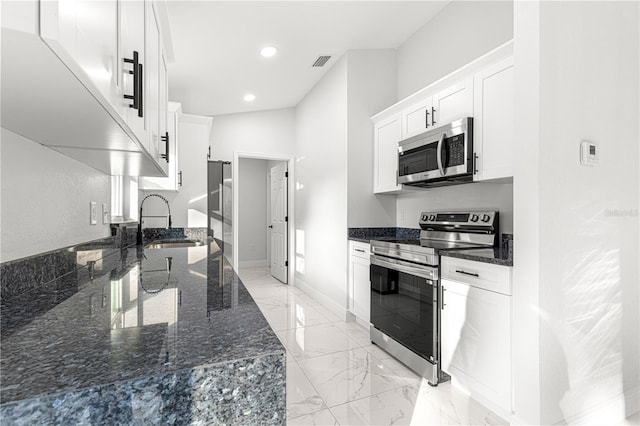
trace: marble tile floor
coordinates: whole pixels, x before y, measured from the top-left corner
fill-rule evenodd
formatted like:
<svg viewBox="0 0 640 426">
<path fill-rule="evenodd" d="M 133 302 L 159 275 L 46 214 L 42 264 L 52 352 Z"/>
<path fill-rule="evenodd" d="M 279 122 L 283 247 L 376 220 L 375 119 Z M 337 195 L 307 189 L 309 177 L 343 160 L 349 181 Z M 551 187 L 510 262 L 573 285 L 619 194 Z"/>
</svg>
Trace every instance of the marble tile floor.
<svg viewBox="0 0 640 426">
<path fill-rule="evenodd" d="M 446 383 L 431 388 L 425 381 L 385 352 L 370 343 L 367 329 L 355 323 L 347 323 L 297 288 L 284 285 L 270 276 L 267 268 L 242 268 L 239 272 L 240 277 L 287 350 L 287 425 L 497 425 L 509 424 L 486 408 Z"/>
</svg>

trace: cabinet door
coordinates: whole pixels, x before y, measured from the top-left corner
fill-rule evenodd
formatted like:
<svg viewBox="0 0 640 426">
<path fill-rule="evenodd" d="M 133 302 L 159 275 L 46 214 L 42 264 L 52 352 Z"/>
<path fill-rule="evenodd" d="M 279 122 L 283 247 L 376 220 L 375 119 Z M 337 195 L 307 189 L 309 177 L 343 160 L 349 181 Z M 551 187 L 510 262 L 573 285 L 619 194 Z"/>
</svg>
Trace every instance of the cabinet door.
<svg viewBox="0 0 640 426">
<path fill-rule="evenodd" d="M 370 321 L 370 284 L 369 273 L 370 261 L 364 258 L 352 256 L 351 265 L 351 277 L 353 284 L 353 314 L 357 316 L 358 318 L 368 324 Z"/>
<path fill-rule="evenodd" d="M 473 77 L 470 77 L 458 83 L 440 91 L 433 96 L 433 111 L 432 116 L 433 124 L 437 127 L 465 117 L 472 117 L 474 112 L 473 109 Z"/>
<path fill-rule="evenodd" d="M 168 177 L 144 177 L 140 178 L 139 183 L 140 189 L 145 190 L 160 190 L 175 191 L 179 190 L 179 182 L 178 178 L 179 164 L 178 152 L 179 136 L 177 130 L 177 125 L 181 112 L 181 107 L 179 103 L 169 102 L 167 117 L 167 130 L 169 134 L 169 150 Z"/>
<path fill-rule="evenodd" d="M 116 0 L 54 0 L 40 2 L 40 35 L 81 80 L 88 79 L 93 85 L 90 90 L 96 89 L 114 108 L 121 112 L 121 104 L 119 95 L 118 72 L 118 4 Z M 83 76 L 77 75 L 81 71 Z"/>
<path fill-rule="evenodd" d="M 403 110 L 401 114 L 402 116 L 402 130 L 401 134 L 402 140 L 423 132 L 432 127 L 432 98 L 428 96 L 428 98 L 409 107 Z"/>
<path fill-rule="evenodd" d="M 144 112 L 147 123 L 148 147 L 148 151 L 151 156 L 155 160 L 166 169 L 166 162 L 161 161 L 159 148 L 160 144 L 159 113 L 159 84 L 160 45 L 159 28 L 152 3 L 148 0 L 145 4 L 146 9 L 147 29 L 146 33 L 144 75 L 145 73 L 145 94 L 144 92 L 145 105 Z"/>
<path fill-rule="evenodd" d="M 475 96 L 474 149 L 477 157 L 476 162 L 477 174 L 474 180 L 485 180 L 513 177 L 513 149 L 514 127 L 514 80 L 513 57 L 510 57 L 480 72 L 475 75 Z"/>
<path fill-rule="evenodd" d="M 511 340 L 510 336 L 511 304 L 509 296 L 444 279 L 441 282 L 443 294 L 442 299 L 441 345 L 442 368 L 467 389 L 473 397 L 482 402 L 487 400 L 501 408 L 501 412 L 511 412 Z"/>
<path fill-rule="evenodd" d="M 160 139 L 160 145 L 159 149 L 161 157 L 160 161 L 165 169 L 169 170 L 172 157 L 170 151 L 171 139 L 169 135 L 168 124 L 168 75 L 165 55 L 163 50 L 161 47 L 159 61 L 159 81 L 158 104 L 158 124 Z"/>
<path fill-rule="evenodd" d="M 146 128 L 145 112 L 146 106 L 143 101 L 142 110 L 142 117 L 139 116 L 139 110 L 130 107 L 132 100 L 123 98 L 134 94 L 134 83 L 133 64 L 125 62 L 127 60 L 133 60 L 134 52 L 138 52 L 139 63 L 143 64 L 143 72 L 145 67 L 145 2 L 142 0 L 122 0 L 119 2 L 120 14 L 120 29 L 121 45 L 119 66 L 120 66 L 123 111 L 125 120 L 139 141 L 145 149 L 149 150 Z"/>
<path fill-rule="evenodd" d="M 397 183 L 398 169 L 398 143 L 401 139 L 401 117 L 399 113 L 386 120 L 374 125 L 374 193 L 398 192 L 402 187 Z"/>
</svg>

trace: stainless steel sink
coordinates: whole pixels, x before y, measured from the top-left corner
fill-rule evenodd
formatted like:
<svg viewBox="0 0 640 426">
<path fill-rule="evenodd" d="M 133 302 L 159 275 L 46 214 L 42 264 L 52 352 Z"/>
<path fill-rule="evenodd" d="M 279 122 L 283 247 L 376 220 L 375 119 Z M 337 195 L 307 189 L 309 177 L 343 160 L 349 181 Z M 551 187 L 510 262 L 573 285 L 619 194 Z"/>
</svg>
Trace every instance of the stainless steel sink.
<svg viewBox="0 0 640 426">
<path fill-rule="evenodd" d="M 204 245 L 203 241 L 185 240 L 161 240 L 159 241 L 155 241 L 145 246 L 145 248 L 150 249 L 178 248 L 187 247 L 196 247 Z"/>
</svg>

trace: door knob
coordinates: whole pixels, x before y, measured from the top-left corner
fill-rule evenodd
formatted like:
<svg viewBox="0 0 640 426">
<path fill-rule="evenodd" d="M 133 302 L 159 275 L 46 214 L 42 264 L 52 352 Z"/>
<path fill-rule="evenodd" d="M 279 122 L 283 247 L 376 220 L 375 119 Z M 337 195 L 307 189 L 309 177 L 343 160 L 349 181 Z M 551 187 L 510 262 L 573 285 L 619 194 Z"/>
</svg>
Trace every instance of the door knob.
<svg viewBox="0 0 640 426">
<path fill-rule="evenodd" d="M 273 227 L 273 225 L 270 225 L 267 227 L 272 229 Z"/>
</svg>

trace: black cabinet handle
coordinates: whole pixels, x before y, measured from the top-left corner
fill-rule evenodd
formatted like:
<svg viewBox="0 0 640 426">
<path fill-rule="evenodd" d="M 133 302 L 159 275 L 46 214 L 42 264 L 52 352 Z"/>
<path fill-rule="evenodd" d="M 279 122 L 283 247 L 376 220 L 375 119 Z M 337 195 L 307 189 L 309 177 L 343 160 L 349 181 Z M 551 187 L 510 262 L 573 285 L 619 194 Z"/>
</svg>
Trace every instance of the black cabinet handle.
<svg viewBox="0 0 640 426">
<path fill-rule="evenodd" d="M 161 157 L 166 160 L 167 163 L 169 163 L 169 133 L 167 132 L 166 131 L 164 136 L 161 136 L 161 139 L 164 143 L 165 141 L 165 154 L 161 154 Z"/>
<path fill-rule="evenodd" d="M 138 115 L 139 117 L 143 117 L 143 112 L 144 108 L 143 105 L 144 93 L 143 70 L 143 66 L 142 64 L 138 64 L 138 104 L 139 106 L 138 111 Z"/>
<path fill-rule="evenodd" d="M 269 225 L 268 228 L 273 229 L 273 225 Z"/>
<path fill-rule="evenodd" d="M 125 94 L 124 97 L 125 99 L 132 100 L 132 104 L 129 105 L 130 107 L 138 110 L 140 108 L 139 101 L 139 54 L 137 51 L 133 51 L 133 59 L 125 58 L 123 62 L 133 64 L 132 70 L 128 73 L 133 75 L 133 95 L 129 95 Z"/>
<path fill-rule="evenodd" d="M 426 118 L 425 128 L 428 128 L 429 126 L 429 110 L 427 110 L 429 109 L 425 110 L 425 120 Z"/>
<path fill-rule="evenodd" d="M 365 250 L 361 249 L 354 248 L 356 249 L 353 249 L 357 252 L 365 253 Z"/>
<path fill-rule="evenodd" d="M 178 176 L 179 176 L 178 185 L 181 186 L 183 185 L 182 180 L 182 171 L 179 171 Z"/>
<path fill-rule="evenodd" d="M 435 113 L 436 111 L 434 107 L 432 107 L 431 110 L 432 110 L 431 119 L 431 125 L 434 126 L 436 124 L 435 119 Z"/>
<path fill-rule="evenodd" d="M 211 146 L 208 146 L 207 160 L 208 159 L 212 158 L 211 157 Z"/>
<path fill-rule="evenodd" d="M 471 273 L 461 270 L 457 270 L 454 272 L 464 274 L 470 276 L 476 277 L 479 278 L 479 274 L 475 273 Z"/>
<path fill-rule="evenodd" d="M 473 164 L 473 169 L 474 169 L 473 173 L 476 174 L 478 173 L 477 164 L 478 158 L 479 158 L 477 154 L 474 153 Z"/>
</svg>

